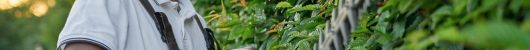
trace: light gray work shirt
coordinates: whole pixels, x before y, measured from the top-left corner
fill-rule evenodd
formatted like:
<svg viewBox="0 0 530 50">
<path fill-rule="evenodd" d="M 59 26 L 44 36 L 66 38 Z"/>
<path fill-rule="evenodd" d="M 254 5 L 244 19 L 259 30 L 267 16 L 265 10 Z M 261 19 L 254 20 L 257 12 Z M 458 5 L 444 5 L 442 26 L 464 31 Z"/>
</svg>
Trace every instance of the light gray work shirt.
<svg viewBox="0 0 530 50">
<path fill-rule="evenodd" d="M 153 19 L 152 19 L 144 8 L 139 0 L 76 0 L 70 12 L 65 25 L 59 36 L 58 44 L 57 48 L 60 50 L 64 49 L 65 46 L 71 43 L 80 42 L 86 42 L 98 45 L 105 49 L 114 50 L 168 50 L 168 48 L 162 40 L 159 32 Z M 206 43 L 204 39 L 204 35 L 200 31 L 198 23 L 203 23 L 202 26 L 206 26 L 202 17 L 199 16 L 200 22 L 193 19 L 193 15 L 198 15 L 193 7 L 192 3 L 188 0 L 179 0 L 179 2 L 172 2 L 168 0 L 149 0 L 154 9 L 159 12 L 164 12 L 168 16 L 168 20 L 172 26 L 172 29 L 179 48 L 182 50 L 206 50 Z M 176 10 L 179 6 L 181 10 Z"/>
</svg>

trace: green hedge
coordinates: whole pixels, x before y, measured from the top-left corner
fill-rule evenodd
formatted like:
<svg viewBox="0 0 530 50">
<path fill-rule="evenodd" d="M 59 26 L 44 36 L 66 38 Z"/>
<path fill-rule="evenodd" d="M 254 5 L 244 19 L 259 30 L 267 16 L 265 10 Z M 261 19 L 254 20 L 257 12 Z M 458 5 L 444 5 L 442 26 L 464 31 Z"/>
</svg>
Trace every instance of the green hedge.
<svg viewBox="0 0 530 50">
<path fill-rule="evenodd" d="M 223 50 L 239 48 L 250 47 L 260 50 L 270 50 L 283 49 L 294 50 L 292 49 L 307 50 L 312 49 L 318 41 L 318 37 L 320 33 L 323 33 L 323 29 L 325 26 L 325 21 L 331 16 L 330 14 L 334 7 L 334 1 L 322 0 L 212 0 L 214 1 L 206 0 L 196 0 L 195 3 L 195 8 L 198 8 L 199 13 L 201 13 L 206 20 L 208 24 L 213 30 L 217 39 L 221 43 Z"/>
<path fill-rule="evenodd" d="M 374 1 L 370 10 L 364 13 L 359 22 L 360 26 L 351 35 L 353 39 L 348 46 L 348 48 L 353 50 L 366 49 L 375 50 L 373 49 L 394 50 L 469 50 L 528 50 L 530 45 L 530 4 L 530 0 L 388 0 L 384 1 Z"/>
<path fill-rule="evenodd" d="M 351 34 L 349 44 L 345 45 L 347 49 L 352 50 L 444 50 L 525 50 L 529 49 L 530 43 L 530 5 L 529 0 L 368 0 L 372 2 L 368 9 L 359 17 L 358 26 Z M 332 10 L 337 6 L 338 0 L 196 0 L 194 5 L 202 16 L 206 19 L 208 24 L 215 32 L 215 36 L 221 44 L 223 50 L 247 47 L 251 47 L 260 50 L 291 50 L 295 49 L 302 50 L 309 50 L 315 47 L 318 41 L 319 34 L 324 33 L 325 21 L 329 20 Z"/>
</svg>

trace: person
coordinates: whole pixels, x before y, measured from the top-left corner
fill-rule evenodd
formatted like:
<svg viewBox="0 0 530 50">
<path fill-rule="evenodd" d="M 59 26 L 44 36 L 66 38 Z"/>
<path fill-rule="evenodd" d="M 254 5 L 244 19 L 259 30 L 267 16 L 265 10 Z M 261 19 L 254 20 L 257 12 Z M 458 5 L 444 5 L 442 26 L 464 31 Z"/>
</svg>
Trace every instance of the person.
<svg viewBox="0 0 530 50">
<path fill-rule="evenodd" d="M 204 20 L 198 15 L 193 6 L 190 0 L 143 0 L 148 2 L 147 3 L 137 0 L 76 0 L 70 12 L 64 27 L 59 36 L 58 40 L 57 49 L 60 50 L 207 50 L 211 44 L 208 40 L 203 28 L 201 27 L 206 27 Z M 160 16 L 149 12 L 151 11 L 164 13 L 165 18 L 159 19 L 152 16 Z M 167 38 L 168 35 L 163 33 L 169 33 L 167 32 L 172 33 L 171 38 Z M 163 25 L 160 25 L 160 21 L 164 22 L 168 22 Z M 174 45 L 170 45 L 170 43 L 177 43 Z M 172 39 L 175 41 L 171 41 L 166 39 L 168 39 Z M 169 28 L 167 29 L 159 29 L 161 28 Z"/>
</svg>

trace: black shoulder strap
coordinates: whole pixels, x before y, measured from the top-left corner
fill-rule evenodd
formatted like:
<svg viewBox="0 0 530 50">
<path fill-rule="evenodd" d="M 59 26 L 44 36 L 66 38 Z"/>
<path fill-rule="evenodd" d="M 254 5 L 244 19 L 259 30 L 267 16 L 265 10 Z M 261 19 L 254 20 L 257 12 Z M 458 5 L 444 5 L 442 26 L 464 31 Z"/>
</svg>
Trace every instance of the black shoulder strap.
<svg viewBox="0 0 530 50">
<path fill-rule="evenodd" d="M 150 4 L 148 0 L 139 0 L 145 9 L 149 14 L 151 17 L 154 17 L 154 13 L 155 11 L 154 10 Z"/>
<path fill-rule="evenodd" d="M 169 50 L 181 50 L 178 47 L 178 46 L 174 37 L 172 30 L 173 32 L 172 27 L 169 22 L 166 15 L 164 13 L 160 12 L 155 12 L 148 0 L 140 0 L 141 3 L 148 13 L 153 19 L 159 31 L 162 36 L 163 37 L 161 37 L 163 41 L 167 44 Z"/>
<path fill-rule="evenodd" d="M 220 48 L 220 47 L 215 38 L 212 31 L 208 28 L 204 27 L 201 22 L 199 16 L 195 15 L 193 15 L 193 17 L 196 22 L 199 26 L 199 27 L 201 30 L 203 34 L 207 45 L 207 49 L 210 50 L 219 50 Z"/>
</svg>

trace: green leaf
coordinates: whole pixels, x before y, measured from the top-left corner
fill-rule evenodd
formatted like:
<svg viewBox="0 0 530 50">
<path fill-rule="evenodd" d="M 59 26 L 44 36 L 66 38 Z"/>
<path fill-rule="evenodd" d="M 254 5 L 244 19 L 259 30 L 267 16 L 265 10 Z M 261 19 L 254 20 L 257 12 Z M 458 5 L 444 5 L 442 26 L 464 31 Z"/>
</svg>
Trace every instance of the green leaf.
<svg viewBox="0 0 530 50">
<path fill-rule="evenodd" d="M 274 7 L 277 8 L 288 8 L 293 6 L 288 2 L 280 2 Z"/>
<path fill-rule="evenodd" d="M 467 11 L 464 11 L 467 5 L 469 0 L 452 0 L 453 8 L 452 6 L 453 10 L 452 13 L 457 14 L 465 13 Z"/>
<path fill-rule="evenodd" d="M 293 13 L 301 11 L 311 10 L 315 10 L 319 8 L 320 6 L 317 4 L 309 4 L 311 5 L 306 5 L 302 7 L 294 7 L 292 8 L 287 10 L 288 13 Z"/>
<path fill-rule="evenodd" d="M 431 24 L 431 28 L 435 29 L 439 22 L 443 19 L 445 18 L 443 17 L 447 18 L 448 17 L 444 17 L 451 14 L 450 9 L 451 11 L 451 7 L 447 6 L 444 6 L 440 8 L 435 11 L 431 16 L 432 23 Z"/>
<path fill-rule="evenodd" d="M 313 45 L 309 44 L 310 43 L 306 40 L 301 40 L 297 42 L 297 47 L 298 45 L 297 50 L 311 50 L 312 49 L 311 46 Z"/>
<path fill-rule="evenodd" d="M 445 28 L 437 29 L 438 32 L 436 32 L 436 36 L 440 37 L 440 39 L 445 40 L 447 40 L 455 42 L 463 42 L 464 39 L 459 32 L 456 27 L 447 27 L 449 28 Z"/>
<path fill-rule="evenodd" d="M 498 21 L 485 21 L 481 22 L 478 22 L 475 24 L 470 25 L 465 27 L 464 28 L 462 32 L 466 36 L 467 40 L 468 41 L 472 44 L 478 46 L 476 47 L 485 48 L 503 48 L 522 49 L 530 49 L 525 46 L 530 46 L 530 36 L 528 36 L 529 34 L 524 32 L 520 30 L 518 26 L 517 26 L 512 22 L 508 21 L 504 22 Z"/>
</svg>

